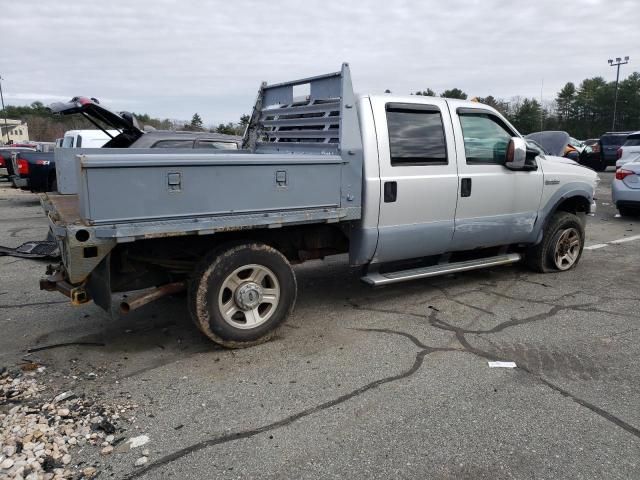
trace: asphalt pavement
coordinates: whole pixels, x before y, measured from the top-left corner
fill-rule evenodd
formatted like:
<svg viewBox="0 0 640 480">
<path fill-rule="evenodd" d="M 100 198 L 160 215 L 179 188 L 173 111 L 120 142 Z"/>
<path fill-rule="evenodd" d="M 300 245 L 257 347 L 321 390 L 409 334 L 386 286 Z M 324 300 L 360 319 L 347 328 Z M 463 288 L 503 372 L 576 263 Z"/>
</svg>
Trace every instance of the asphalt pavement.
<svg viewBox="0 0 640 480">
<path fill-rule="evenodd" d="M 117 424 L 119 438 L 148 435 L 149 462 L 140 468 L 133 465 L 140 453 L 135 450 L 104 455 L 86 446 L 73 454 L 75 464 L 95 465 L 101 478 L 256 478 L 611 479 L 640 479 L 640 218 L 619 218 L 611 204 L 610 187 L 613 172 L 605 172 L 598 193 L 598 212 L 587 221 L 587 248 L 577 268 L 565 273 L 535 274 L 519 264 L 372 289 L 359 281 L 360 271 L 349 267 L 342 256 L 295 267 L 300 287 L 296 311 L 274 341 L 250 349 L 225 351 L 208 342 L 191 323 L 182 296 L 167 298 L 114 320 L 93 304 L 74 308 L 59 294 L 37 290 L 46 262 L 0 256 L 0 366 L 11 367 L 29 361 L 47 367 L 38 377 L 51 396 L 66 390 L 111 404 L 125 401 L 136 405 L 135 413 Z M 13 190 L 0 182 L 0 245 L 13 246 L 46 236 L 47 224 L 36 195 Z M 518 368 L 489 368 L 488 360 L 514 361 Z M 28 354 L 28 349 L 50 347 Z"/>
</svg>

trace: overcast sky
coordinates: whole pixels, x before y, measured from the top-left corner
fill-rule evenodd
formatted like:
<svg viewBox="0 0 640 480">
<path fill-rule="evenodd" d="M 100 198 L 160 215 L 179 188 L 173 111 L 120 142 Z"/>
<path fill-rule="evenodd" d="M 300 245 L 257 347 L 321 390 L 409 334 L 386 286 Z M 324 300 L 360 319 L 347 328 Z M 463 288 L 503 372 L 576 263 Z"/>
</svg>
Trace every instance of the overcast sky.
<svg viewBox="0 0 640 480">
<path fill-rule="evenodd" d="M 343 61 L 350 63 L 356 93 L 381 93 L 387 88 L 400 95 L 430 87 L 438 93 L 455 86 L 472 95 L 508 98 L 518 95 L 539 97 L 544 78 L 543 98 L 550 101 L 565 83 L 598 75 L 614 80 L 616 70 L 607 65 L 607 58 L 630 55 L 631 63 L 622 67 L 622 76 L 640 68 L 640 7 L 637 0 L 545 0 L 523 1 L 489 0 L 406 1 L 288 0 L 268 1 L 72 0 L 4 0 L 0 18 L 0 71 L 6 104 L 27 104 L 38 99 L 46 104 L 78 95 L 95 96 L 114 109 L 146 113 L 157 117 L 188 120 L 197 111 L 206 124 L 233 121 L 250 112 L 261 80 L 277 82 L 338 70 Z"/>
</svg>

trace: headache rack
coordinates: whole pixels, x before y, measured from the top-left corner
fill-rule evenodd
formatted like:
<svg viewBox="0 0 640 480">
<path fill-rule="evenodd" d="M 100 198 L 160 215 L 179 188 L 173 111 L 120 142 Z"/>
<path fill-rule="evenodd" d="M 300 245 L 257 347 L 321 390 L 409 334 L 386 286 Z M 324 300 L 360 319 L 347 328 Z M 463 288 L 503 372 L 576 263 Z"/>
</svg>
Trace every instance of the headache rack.
<svg viewBox="0 0 640 480">
<path fill-rule="evenodd" d="M 355 99 L 351 82 L 349 67 L 345 62 L 339 72 L 270 85 L 262 83 L 243 141 L 243 147 L 257 153 L 277 153 L 341 154 L 348 150 L 361 150 L 361 142 L 355 105 Z"/>
</svg>

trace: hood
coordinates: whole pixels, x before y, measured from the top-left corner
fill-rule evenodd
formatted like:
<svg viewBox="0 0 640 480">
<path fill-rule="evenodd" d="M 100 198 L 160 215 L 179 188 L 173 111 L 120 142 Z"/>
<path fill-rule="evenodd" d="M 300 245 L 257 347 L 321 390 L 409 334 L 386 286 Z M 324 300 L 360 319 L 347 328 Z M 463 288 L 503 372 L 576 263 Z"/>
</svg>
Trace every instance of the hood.
<svg viewBox="0 0 640 480">
<path fill-rule="evenodd" d="M 103 147 L 127 147 L 145 133 L 140 127 L 134 115 L 128 112 L 124 112 L 116 113 L 102 106 L 97 99 L 85 97 L 74 97 L 68 102 L 57 102 L 50 105 L 49 108 L 53 113 L 62 115 L 81 114 L 99 128 L 113 138 Z M 109 128 L 119 130 L 119 135 L 114 138 L 107 131 Z"/>
<path fill-rule="evenodd" d="M 535 141 L 543 147 L 545 151 L 549 152 L 551 155 L 560 157 L 564 155 L 565 149 L 570 142 L 570 137 L 568 133 L 563 131 L 543 131 L 541 132 L 536 132 L 525 136 L 526 139 L 530 139 Z"/>
<path fill-rule="evenodd" d="M 549 161 L 566 164 L 569 165 L 573 165 L 582 167 L 584 166 L 575 161 L 564 157 L 549 155 L 545 155 L 545 159 Z"/>
</svg>

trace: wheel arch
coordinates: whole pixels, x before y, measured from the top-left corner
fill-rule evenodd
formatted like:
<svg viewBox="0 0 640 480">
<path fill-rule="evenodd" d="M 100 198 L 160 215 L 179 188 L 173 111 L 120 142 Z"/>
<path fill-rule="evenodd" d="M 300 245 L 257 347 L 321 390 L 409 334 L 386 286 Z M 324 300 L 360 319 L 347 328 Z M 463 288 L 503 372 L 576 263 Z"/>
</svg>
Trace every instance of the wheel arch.
<svg viewBox="0 0 640 480">
<path fill-rule="evenodd" d="M 590 213 L 593 200 L 593 188 L 587 184 L 577 183 L 572 184 L 568 184 L 554 193 L 554 194 L 539 211 L 538 220 L 534 234 L 534 244 L 538 244 L 542 239 L 544 231 L 553 215 L 558 211 L 562 211 L 582 216 Z"/>
</svg>

